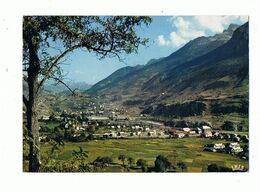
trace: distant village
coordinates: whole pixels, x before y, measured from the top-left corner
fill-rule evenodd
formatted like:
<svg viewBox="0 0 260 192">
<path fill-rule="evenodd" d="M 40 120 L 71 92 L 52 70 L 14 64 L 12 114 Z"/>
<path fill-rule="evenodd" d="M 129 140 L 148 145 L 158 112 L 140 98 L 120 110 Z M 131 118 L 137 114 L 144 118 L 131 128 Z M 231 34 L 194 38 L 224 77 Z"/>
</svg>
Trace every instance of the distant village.
<svg viewBox="0 0 260 192">
<path fill-rule="evenodd" d="M 45 122 L 53 122 L 51 121 L 61 122 L 62 129 L 66 130 L 70 130 L 70 141 L 96 140 L 105 139 L 132 139 L 145 138 L 150 139 L 155 138 L 172 139 L 176 138 L 177 139 L 192 137 L 208 138 L 221 141 L 218 143 L 204 146 L 204 150 L 214 152 L 223 152 L 239 156 L 244 159 L 248 159 L 248 150 L 240 144 L 247 143 L 249 140 L 248 135 L 239 135 L 235 133 L 230 133 L 222 132 L 219 130 L 215 130 L 211 125 L 204 122 L 197 127 L 175 127 L 165 126 L 165 124 L 161 122 L 157 122 L 138 117 L 131 117 L 124 115 L 124 111 L 117 109 L 107 108 L 105 109 L 104 105 L 96 105 L 92 102 L 86 111 L 68 112 L 65 109 L 61 114 L 57 115 L 53 114 L 49 116 L 41 116 L 39 120 Z M 40 142 L 45 142 L 47 138 L 47 134 L 40 134 Z M 39 130 L 43 129 L 41 126 Z"/>
</svg>

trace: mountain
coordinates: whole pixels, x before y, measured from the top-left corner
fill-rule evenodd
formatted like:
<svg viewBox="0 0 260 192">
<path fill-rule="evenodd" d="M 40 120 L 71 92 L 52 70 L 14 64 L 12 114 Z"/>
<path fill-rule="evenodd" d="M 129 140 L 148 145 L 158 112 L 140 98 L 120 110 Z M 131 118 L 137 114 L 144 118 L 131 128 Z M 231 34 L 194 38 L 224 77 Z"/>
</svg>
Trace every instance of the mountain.
<svg viewBox="0 0 260 192">
<path fill-rule="evenodd" d="M 49 82 L 44 85 L 44 90 L 47 91 L 55 93 L 65 93 L 70 91 L 63 85 L 61 84 L 52 83 Z M 92 85 L 89 84 L 85 82 L 66 82 L 66 83 L 70 88 L 70 89 L 74 90 L 76 89 L 81 92 L 90 89 Z"/>
<path fill-rule="evenodd" d="M 144 105 L 159 102 L 174 102 L 192 99 L 209 94 L 212 90 L 216 92 L 216 88 L 232 87 L 237 82 L 239 78 L 232 78 L 238 73 L 244 76 L 248 70 L 248 50 L 248 38 L 241 39 L 241 35 L 248 36 L 248 24 L 240 26 L 232 24 L 222 33 L 207 37 L 199 37 L 189 42 L 181 48 L 167 57 L 156 60 L 151 60 L 145 65 L 141 65 L 133 67 L 125 67 L 118 70 L 103 80 L 99 82 L 87 91 L 87 93 L 103 95 L 104 97 L 113 98 L 116 96 L 123 102 L 130 100 L 142 100 Z M 244 81 L 240 78 L 240 84 Z M 234 67 L 237 63 L 238 68 Z"/>
</svg>

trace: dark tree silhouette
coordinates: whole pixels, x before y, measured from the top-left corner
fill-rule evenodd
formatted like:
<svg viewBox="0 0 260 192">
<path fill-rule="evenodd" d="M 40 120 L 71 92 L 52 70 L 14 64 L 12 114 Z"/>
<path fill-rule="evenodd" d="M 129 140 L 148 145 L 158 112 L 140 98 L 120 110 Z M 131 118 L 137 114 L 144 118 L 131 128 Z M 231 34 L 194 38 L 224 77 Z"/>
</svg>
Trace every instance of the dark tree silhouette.
<svg viewBox="0 0 260 192">
<path fill-rule="evenodd" d="M 146 160 L 142 159 L 138 159 L 136 163 L 136 165 L 141 167 L 143 172 L 146 172 L 147 170 L 147 168 L 148 164 Z"/>
<path fill-rule="evenodd" d="M 177 165 L 182 171 L 183 173 L 183 170 L 187 168 L 186 164 L 183 162 L 178 162 Z"/>
<path fill-rule="evenodd" d="M 124 167 L 125 165 L 126 156 L 124 155 L 119 155 L 118 160 L 122 161 L 123 165 Z"/>
<path fill-rule="evenodd" d="M 26 116 L 28 132 L 30 138 L 29 143 L 29 172 L 38 172 L 40 167 L 39 134 L 39 130 L 37 112 L 38 95 L 45 81 L 51 79 L 66 86 L 73 94 L 76 91 L 70 89 L 63 81 L 64 76 L 61 69 L 61 63 L 67 58 L 68 54 L 77 49 L 82 49 L 88 52 L 93 52 L 101 59 L 107 57 L 118 57 L 121 61 L 120 54 L 124 53 L 128 54 L 133 52 L 137 52 L 138 46 L 147 44 L 147 39 L 139 37 L 136 33 L 136 27 L 143 25 L 148 25 L 151 21 L 151 17 L 123 16 L 98 17 L 94 16 L 83 17 L 81 16 L 23 16 L 23 80 L 28 84 L 24 84 L 28 87 L 28 94 L 23 94 L 23 102 L 26 108 Z"/>
<path fill-rule="evenodd" d="M 157 172 L 164 172 L 168 169 L 171 168 L 172 165 L 170 161 L 165 157 L 161 155 L 157 156 L 155 161 L 154 163 L 155 165 L 154 170 Z"/>
<path fill-rule="evenodd" d="M 129 165 L 132 166 L 133 165 L 135 161 L 132 157 L 128 157 L 127 160 Z"/>
</svg>

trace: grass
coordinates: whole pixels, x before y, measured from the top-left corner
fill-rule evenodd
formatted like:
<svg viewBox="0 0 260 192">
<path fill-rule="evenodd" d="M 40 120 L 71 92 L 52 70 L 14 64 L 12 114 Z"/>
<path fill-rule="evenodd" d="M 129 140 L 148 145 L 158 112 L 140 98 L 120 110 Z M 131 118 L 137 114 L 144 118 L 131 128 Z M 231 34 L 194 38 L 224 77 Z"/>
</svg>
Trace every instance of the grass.
<svg viewBox="0 0 260 192">
<path fill-rule="evenodd" d="M 45 121 L 41 121 L 40 120 L 39 125 L 43 127 L 47 127 L 51 129 L 53 129 L 61 124 L 60 123 L 60 122 L 53 121 L 49 121 L 43 122 Z"/>
<path fill-rule="evenodd" d="M 88 142 L 74 143 L 66 143 L 64 147 L 56 158 L 56 160 L 65 161 L 73 158 L 72 153 L 73 150 L 78 150 L 79 145 L 85 150 L 89 151 L 89 156 L 87 159 L 88 162 L 92 162 L 99 156 L 108 156 L 112 158 L 113 162 L 121 164 L 122 162 L 118 160 L 118 156 L 122 154 L 126 155 L 128 157 L 132 157 L 136 161 L 141 158 L 147 160 L 149 166 L 153 166 L 156 156 L 161 155 L 166 156 L 175 166 L 178 162 L 183 161 L 187 165 L 187 169 L 184 171 L 193 172 L 203 172 L 207 171 L 208 164 L 216 163 L 217 165 L 229 167 L 240 164 L 248 168 L 248 161 L 240 159 L 237 157 L 222 153 L 216 153 L 203 151 L 203 145 L 216 142 L 209 139 L 201 138 L 186 138 L 184 139 L 135 139 L 129 140 L 125 139 L 119 140 L 96 140 Z M 50 146 L 48 144 L 44 144 L 40 147 L 44 153 L 50 150 Z M 108 172 L 119 171 L 121 170 L 110 170 L 108 167 Z M 182 171 L 178 169 L 177 171 Z"/>
</svg>

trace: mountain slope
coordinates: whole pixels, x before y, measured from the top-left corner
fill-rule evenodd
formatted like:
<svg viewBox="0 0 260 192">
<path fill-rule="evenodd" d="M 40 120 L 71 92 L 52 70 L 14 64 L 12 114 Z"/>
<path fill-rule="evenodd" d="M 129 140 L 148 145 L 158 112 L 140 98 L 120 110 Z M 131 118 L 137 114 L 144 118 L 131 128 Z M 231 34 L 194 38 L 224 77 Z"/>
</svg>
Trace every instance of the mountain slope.
<svg viewBox="0 0 260 192">
<path fill-rule="evenodd" d="M 153 91 L 157 90 L 158 92 L 167 91 L 176 96 L 183 95 L 186 91 L 188 95 L 192 90 L 192 95 L 199 93 L 205 90 L 227 87 L 231 89 L 238 87 L 242 85 L 243 81 L 248 79 L 248 24 L 245 24 L 235 31 L 233 36 L 227 43 L 208 53 L 191 61 L 187 62 L 172 69 L 164 73 L 164 77 L 162 80 L 162 74 L 158 74 L 153 80 L 143 85 L 142 89 L 145 90 Z M 160 88 L 155 88 L 159 85 L 160 83 Z"/>
<path fill-rule="evenodd" d="M 174 103 L 190 101 L 201 99 L 216 99 L 232 97 L 238 95 L 247 97 L 248 93 L 248 69 L 249 65 L 248 50 L 248 23 L 239 27 L 232 25 L 222 33 L 211 37 L 200 37 L 191 41 L 180 49 L 169 56 L 158 61 L 144 66 L 131 67 L 121 69 L 117 71 L 91 88 L 90 92 L 99 94 L 107 97 L 112 96 L 120 96 L 119 103 L 126 103 L 126 101 L 137 100 L 139 105 L 144 107 L 160 103 L 170 104 Z"/>
<path fill-rule="evenodd" d="M 122 68 L 110 75 L 110 76 L 94 85 L 94 86 L 86 92 L 90 93 L 94 93 L 105 94 L 105 93 L 122 94 L 122 90 L 125 95 L 132 95 L 134 91 L 140 92 L 141 90 L 141 86 L 146 83 L 149 83 L 156 75 L 160 75 L 161 78 L 165 78 L 163 73 L 183 63 L 190 61 L 195 58 L 207 53 L 213 50 L 227 42 L 232 36 L 233 32 L 237 29 L 238 25 L 231 24 L 229 28 L 222 33 L 221 34 L 217 34 L 211 37 L 200 37 L 193 40 L 188 43 L 180 49 L 172 54 L 165 58 L 161 58 L 156 60 L 150 60 L 147 64 L 143 66 L 129 67 Z"/>
</svg>

